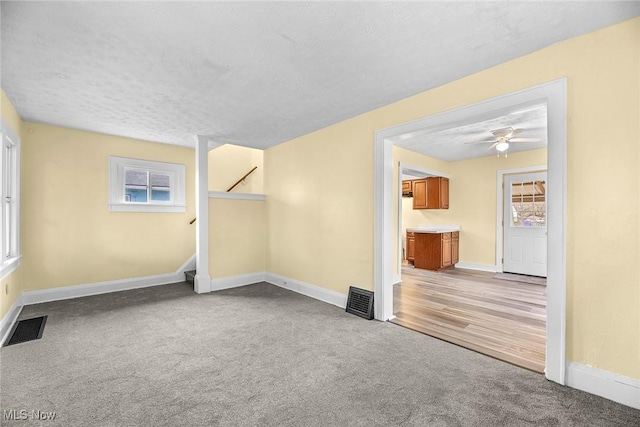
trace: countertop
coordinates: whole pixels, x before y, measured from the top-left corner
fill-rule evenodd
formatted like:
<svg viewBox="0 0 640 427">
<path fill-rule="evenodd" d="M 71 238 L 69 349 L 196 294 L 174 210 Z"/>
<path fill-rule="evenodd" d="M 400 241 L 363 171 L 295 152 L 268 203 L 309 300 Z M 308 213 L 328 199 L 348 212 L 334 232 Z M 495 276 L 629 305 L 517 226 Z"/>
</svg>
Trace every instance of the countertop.
<svg viewBox="0 0 640 427">
<path fill-rule="evenodd" d="M 460 231 L 460 226 L 454 225 L 433 225 L 431 226 L 423 226 L 416 228 L 408 228 L 405 230 L 409 232 L 420 233 L 442 233 Z"/>
</svg>

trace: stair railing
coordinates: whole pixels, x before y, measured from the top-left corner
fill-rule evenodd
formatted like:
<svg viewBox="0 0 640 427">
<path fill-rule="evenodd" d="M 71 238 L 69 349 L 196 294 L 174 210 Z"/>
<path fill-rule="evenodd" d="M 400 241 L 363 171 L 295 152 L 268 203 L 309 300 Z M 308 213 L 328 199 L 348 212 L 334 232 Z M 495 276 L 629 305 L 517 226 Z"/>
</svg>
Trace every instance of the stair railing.
<svg viewBox="0 0 640 427">
<path fill-rule="evenodd" d="M 226 192 L 230 192 L 231 191 L 238 185 L 242 182 L 252 173 L 259 167 L 255 166 L 241 178 L 230 187 L 226 190 Z M 190 225 L 196 222 L 196 218 L 193 218 L 189 223 Z"/>
<path fill-rule="evenodd" d="M 252 173 L 257 169 L 257 166 L 255 166 L 241 178 L 239 180 L 226 190 L 228 192 L 232 191 L 234 188 L 242 182 Z"/>
</svg>

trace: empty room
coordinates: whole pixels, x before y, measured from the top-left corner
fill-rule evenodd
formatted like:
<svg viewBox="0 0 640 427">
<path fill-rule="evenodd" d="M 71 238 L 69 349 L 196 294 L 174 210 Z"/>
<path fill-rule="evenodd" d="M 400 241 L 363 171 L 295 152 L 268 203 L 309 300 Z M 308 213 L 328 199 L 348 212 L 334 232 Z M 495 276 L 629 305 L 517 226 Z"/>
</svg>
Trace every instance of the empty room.
<svg viewBox="0 0 640 427">
<path fill-rule="evenodd" d="M 577 425 L 638 426 L 640 414 L 640 192 L 633 187 L 640 169 L 640 2 L 634 1 L 536 2 L 0 2 L 1 261 L 0 268 L 0 425 L 135 426 Z"/>
</svg>

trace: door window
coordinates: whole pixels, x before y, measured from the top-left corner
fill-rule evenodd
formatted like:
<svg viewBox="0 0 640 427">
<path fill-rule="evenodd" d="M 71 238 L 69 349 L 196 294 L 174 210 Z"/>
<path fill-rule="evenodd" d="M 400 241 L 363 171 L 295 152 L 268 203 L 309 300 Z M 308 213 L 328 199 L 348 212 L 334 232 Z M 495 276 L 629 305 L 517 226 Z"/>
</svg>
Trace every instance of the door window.
<svg viewBox="0 0 640 427">
<path fill-rule="evenodd" d="M 521 182 L 514 182 L 511 186 L 511 220 L 510 222 L 512 227 L 535 227 L 542 228 L 546 227 L 546 182 L 542 180 L 537 181 Z"/>
</svg>

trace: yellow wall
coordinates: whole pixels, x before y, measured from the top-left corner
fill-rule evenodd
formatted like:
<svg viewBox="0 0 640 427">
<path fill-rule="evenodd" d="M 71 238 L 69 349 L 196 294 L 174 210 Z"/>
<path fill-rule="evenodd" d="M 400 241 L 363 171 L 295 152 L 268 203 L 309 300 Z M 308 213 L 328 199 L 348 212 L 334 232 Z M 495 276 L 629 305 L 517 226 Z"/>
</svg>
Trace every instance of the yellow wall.
<svg viewBox="0 0 640 427">
<path fill-rule="evenodd" d="M 403 198 L 402 224 L 403 234 L 406 228 L 417 227 L 421 224 L 460 225 L 460 262 L 482 264 L 495 267 L 496 231 L 496 200 L 497 174 L 499 170 L 547 165 L 547 149 L 541 149 L 523 152 L 512 153 L 505 157 L 490 156 L 474 159 L 452 162 L 443 170 L 437 169 L 444 174 L 446 170 L 450 180 L 450 208 L 446 210 L 414 210 L 412 206 L 412 198 Z M 414 158 L 402 162 L 426 168 L 433 163 L 433 159 L 413 152 Z M 399 152 L 408 151 L 394 146 L 394 164 Z M 420 157 L 424 158 L 420 164 Z"/>
<path fill-rule="evenodd" d="M 245 274 L 261 272 L 266 271 L 266 244 L 267 238 L 265 201 L 255 200 L 209 199 L 210 231 L 209 235 L 210 251 L 209 255 L 210 263 L 210 275 L 212 279 Z"/>
<path fill-rule="evenodd" d="M 210 241 L 209 261 L 210 275 L 213 279 L 251 273 L 264 272 L 266 268 L 266 210 L 264 201 L 248 200 L 209 199 L 210 231 L 209 237 Z M 245 174 L 255 166 L 259 167 L 242 182 L 233 189 L 232 193 L 264 194 L 263 180 L 264 170 L 263 151 L 229 144 L 225 144 L 210 151 L 208 156 L 209 166 L 209 190 L 224 192 Z"/>
<path fill-rule="evenodd" d="M 22 269 L 23 291 L 27 291 L 175 272 L 195 251 L 195 227 L 188 222 L 195 216 L 195 155 L 193 149 L 26 122 L 22 144 Z M 110 155 L 186 164 L 186 213 L 148 213 L 108 212 L 108 159 Z"/>
<path fill-rule="evenodd" d="M 22 265 L 11 274 L 0 280 L 0 320 L 4 317 L 15 300 L 22 292 L 21 284 L 22 285 L 21 277 Z M 22 130 L 23 122 L 3 90 L 0 87 L 0 115 L 17 135 L 22 141 Z M 4 294 L 7 284 L 9 290 L 8 294 Z"/>
<path fill-rule="evenodd" d="M 1 280 L 0 281 L 1 286 L 0 293 L 0 320 L 5 316 L 16 299 L 21 294 L 22 290 L 21 283 L 22 285 L 21 277 L 22 267 L 18 267 L 18 269 Z M 5 288 L 8 284 L 9 293 L 5 295 Z"/>
<path fill-rule="evenodd" d="M 267 150 L 265 154 L 267 207 L 269 233 L 267 267 L 271 272 L 346 293 L 350 285 L 373 289 L 373 139 L 374 131 L 564 77 L 568 78 L 568 133 L 567 280 L 568 294 L 567 317 L 567 356 L 569 360 L 640 379 L 640 231 L 639 192 L 627 184 L 638 181 L 640 166 L 640 99 L 640 17 L 583 36 L 577 37 L 293 140 Z"/>
<path fill-rule="evenodd" d="M 267 196 L 267 227 L 269 233 L 267 255 L 267 266 L 269 272 L 345 293 L 350 285 L 371 289 L 373 278 L 373 214 L 373 162 L 371 125 L 358 119 L 336 125 L 269 149 L 265 151 L 265 192 Z"/>
<path fill-rule="evenodd" d="M 231 191 L 235 193 L 242 193 L 263 194 L 263 177 L 264 173 L 263 154 L 262 150 L 238 146 L 230 144 L 225 144 L 210 151 L 208 156 L 209 166 L 209 173 L 208 175 L 210 191 L 225 191 L 255 166 L 259 167 L 242 182 Z"/>
</svg>

